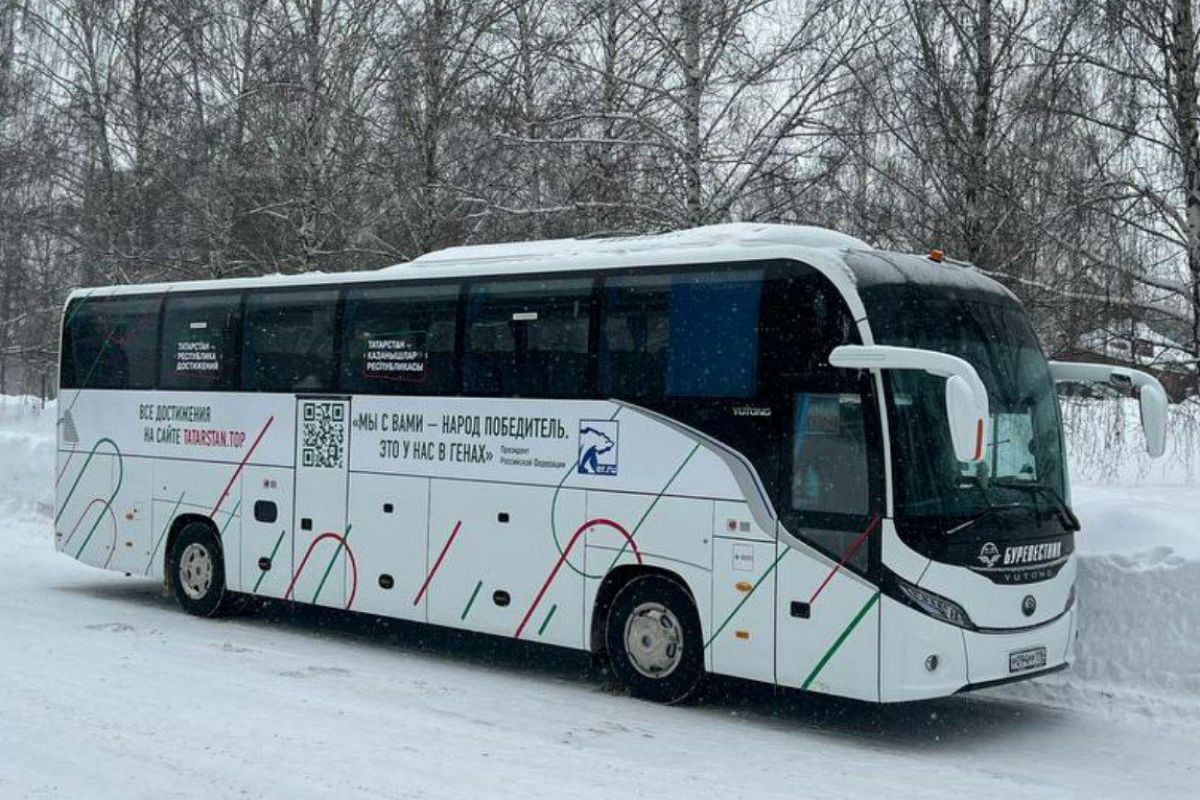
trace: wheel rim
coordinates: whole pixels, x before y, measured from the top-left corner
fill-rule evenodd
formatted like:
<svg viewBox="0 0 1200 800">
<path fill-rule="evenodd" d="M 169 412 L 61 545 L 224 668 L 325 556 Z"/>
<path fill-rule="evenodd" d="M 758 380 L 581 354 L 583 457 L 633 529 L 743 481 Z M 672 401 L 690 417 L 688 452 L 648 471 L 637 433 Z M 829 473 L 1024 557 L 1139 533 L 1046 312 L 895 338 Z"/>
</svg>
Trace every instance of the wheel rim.
<svg viewBox="0 0 1200 800">
<path fill-rule="evenodd" d="M 184 550 L 179 561 L 179 581 L 184 592 L 191 600 L 199 600 L 207 594 L 211 586 L 213 574 L 213 560 L 207 548 L 197 543 L 190 543 Z"/>
<path fill-rule="evenodd" d="M 636 671 L 647 678 L 662 679 L 673 673 L 681 661 L 683 646 L 683 632 L 679 621 L 673 612 L 660 603 L 649 602 L 638 605 L 626 620 L 624 638 L 629 661 Z"/>
</svg>

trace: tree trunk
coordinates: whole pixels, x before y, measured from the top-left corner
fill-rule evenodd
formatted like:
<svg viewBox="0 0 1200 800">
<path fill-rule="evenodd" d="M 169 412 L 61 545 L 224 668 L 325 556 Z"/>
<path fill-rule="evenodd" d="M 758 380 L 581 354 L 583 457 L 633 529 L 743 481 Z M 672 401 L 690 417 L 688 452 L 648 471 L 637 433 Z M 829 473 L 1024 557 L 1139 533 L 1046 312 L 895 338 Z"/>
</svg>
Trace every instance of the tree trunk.
<svg viewBox="0 0 1200 800">
<path fill-rule="evenodd" d="M 1193 354 L 1200 353 L 1200 128 L 1197 92 L 1197 37 L 1192 0 L 1174 0 L 1172 70 L 1174 74 L 1176 122 L 1186 207 L 1186 255 L 1192 312 L 1190 349 Z M 1200 392 L 1200 373 L 1196 385 Z"/>
<path fill-rule="evenodd" d="M 992 37 L 993 0 L 977 0 L 976 13 L 975 61 L 973 78 L 974 89 L 965 191 L 967 213 L 964 235 L 970 261 L 985 268 L 986 205 L 985 196 L 988 181 L 988 158 L 991 129 L 991 115 L 994 72 Z"/>
<path fill-rule="evenodd" d="M 682 0 L 682 45 L 684 81 L 683 114 L 684 138 L 684 156 L 683 161 L 686 216 L 687 222 L 693 226 L 704 225 L 706 218 L 703 201 L 701 168 L 703 156 L 701 129 L 701 105 L 703 98 L 703 79 L 701 57 L 702 0 Z"/>
</svg>

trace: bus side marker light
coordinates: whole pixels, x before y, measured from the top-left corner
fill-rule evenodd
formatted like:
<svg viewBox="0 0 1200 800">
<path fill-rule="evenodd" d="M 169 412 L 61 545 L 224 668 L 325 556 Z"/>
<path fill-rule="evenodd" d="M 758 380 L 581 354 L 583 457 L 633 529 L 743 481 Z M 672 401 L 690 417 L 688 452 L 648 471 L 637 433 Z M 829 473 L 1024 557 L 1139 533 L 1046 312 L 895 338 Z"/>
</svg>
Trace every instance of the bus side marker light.
<svg viewBox="0 0 1200 800">
<path fill-rule="evenodd" d="M 945 255 L 943 251 L 939 249 L 932 249 L 928 256 L 930 260 L 936 263 L 941 263 L 944 261 Z"/>
<path fill-rule="evenodd" d="M 936 671 L 939 665 L 940 661 L 936 654 L 930 654 L 925 660 L 925 668 L 930 672 Z"/>
<path fill-rule="evenodd" d="M 270 570 L 272 566 L 272 562 L 271 558 L 265 557 L 261 557 L 257 563 L 258 567 L 261 571 L 265 572 Z"/>
<path fill-rule="evenodd" d="M 740 640 L 749 640 L 750 636 L 749 632 L 745 630 L 737 630 L 735 633 L 736 638 Z"/>
<path fill-rule="evenodd" d="M 387 573 L 379 575 L 378 582 L 380 587 L 385 590 L 389 590 L 393 588 L 394 584 L 393 576 Z"/>
<path fill-rule="evenodd" d="M 749 591 L 753 588 L 751 583 L 747 581 L 738 581 L 736 585 L 737 590 L 744 593 Z"/>
</svg>

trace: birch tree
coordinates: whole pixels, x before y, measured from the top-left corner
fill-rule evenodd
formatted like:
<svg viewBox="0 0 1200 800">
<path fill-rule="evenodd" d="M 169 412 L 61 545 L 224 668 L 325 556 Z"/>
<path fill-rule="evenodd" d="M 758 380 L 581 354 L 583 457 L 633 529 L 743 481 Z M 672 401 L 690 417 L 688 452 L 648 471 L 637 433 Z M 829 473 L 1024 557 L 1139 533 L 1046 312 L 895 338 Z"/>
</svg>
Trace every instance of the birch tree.
<svg viewBox="0 0 1200 800">
<path fill-rule="evenodd" d="M 1095 268 L 1124 276 L 1132 286 L 1124 306 L 1176 322 L 1185 332 L 1190 351 L 1200 354 L 1200 107 L 1197 84 L 1200 61 L 1195 3 L 1190 0 L 1129 0 L 1123 3 L 1108 3 L 1093 9 L 1089 38 L 1082 40 L 1074 55 L 1095 77 L 1093 89 L 1080 104 L 1057 106 L 1057 112 L 1083 121 L 1096 131 L 1096 169 L 1102 180 L 1088 198 L 1083 199 L 1117 226 L 1129 243 L 1121 260 L 1093 247 L 1080 246 L 1079 255 Z"/>
</svg>

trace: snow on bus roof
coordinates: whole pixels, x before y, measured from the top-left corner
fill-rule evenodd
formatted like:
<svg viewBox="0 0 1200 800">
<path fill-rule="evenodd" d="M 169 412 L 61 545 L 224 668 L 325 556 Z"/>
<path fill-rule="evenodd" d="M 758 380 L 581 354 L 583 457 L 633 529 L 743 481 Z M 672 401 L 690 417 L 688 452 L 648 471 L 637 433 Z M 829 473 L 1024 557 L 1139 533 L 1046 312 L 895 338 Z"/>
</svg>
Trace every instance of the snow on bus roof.
<svg viewBox="0 0 1200 800">
<path fill-rule="evenodd" d="M 798 258 L 821 270 L 844 292 L 857 319 L 862 313 L 855 289 L 874 285 L 911 283 L 971 288 L 1012 296 L 1007 289 L 970 266 L 951 262 L 935 263 L 921 256 L 879 251 L 856 237 L 821 227 L 767 223 L 727 223 L 651 235 L 604 238 L 564 239 L 452 247 L 426 254 L 414 260 L 374 270 L 265 275 L 252 277 L 99 287 L 74 290 L 70 297 L 196 291 L 266 287 L 305 287 L 376 282 L 391 279 L 450 279 L 491 274 L 566 272 L 580 270 L 710 263 L 761 259 Z"/>
<path fill-rule="evenodd" d="M 984 274 L 972 265 L 962 262 L 943 261 L 936 262 L 925 256 L 884 251 L 846 253 L 845 262 L 852 273 L 859 289 L 882 285 L 914 284 L 979 291 L 1000 295 L 1016 300 L 1015 296 L 1002 284 Z"/>
<path fill-rule="evenodd" d="M 411 262 L 384 269 L 401 269 L 438 264 L 487 263 L 514 261 L 524 262 L 548 258 L 560 259 L 574 257 L 625 256 L 667 251 L 673 253 L 696 249 L 793 246 L 814 249 L 872 249 L 866 243 L 852 236 L 821 227 L 765 223 L 726 223 L 658 234 L 604 238 L 580 238 L 451 247 L 424 255 Z"/>
<path fill-rule="evenodd" d="M 842 287 L 853 286 L 853 279 L 839 253 L 854 250 L 870 250 L 870 246 L 854 237 L 821 227 L 762 223 L 728 223 L 654 235 L 585 239 L 565 239 L 452 247 L 426 254 L 414 260 L 374 270 L 326 273 L 275 274 L 253 277 L 100 287 L 76 290 L 71 297 L 179 291 L 195 291 L 257 287 L 291 287 L 370 282 L 395 278 L 455 278 L 483 274 L 506 274 L 667 265 L 674 263 L 699 263 L 760 258 L 785 258 L 797 254 L 825 272 Z"/>
</svg>

